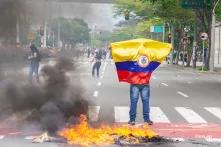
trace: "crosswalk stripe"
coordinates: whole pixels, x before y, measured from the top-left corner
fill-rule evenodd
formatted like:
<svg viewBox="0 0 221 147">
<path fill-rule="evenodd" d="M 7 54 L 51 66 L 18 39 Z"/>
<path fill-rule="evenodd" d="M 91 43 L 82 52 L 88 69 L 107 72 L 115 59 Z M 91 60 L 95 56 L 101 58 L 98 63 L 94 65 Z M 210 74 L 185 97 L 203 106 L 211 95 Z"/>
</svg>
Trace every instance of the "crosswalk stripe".
<svg viewBox="0 0 221 147">
<path fill-rule="evenodd" d="M 204 109 L 205 109 L 211 113 L 215 116 L 219 118 L 220 120 L 221 118 L 221 108 L 217 107 L 204 107 Z"/>
<path fill-rule="evenodd" d="M 3 139 L 5 136 L 4 135 L 0 135 L 0 139 Z"/>
<path fill-rule="evenodd" d="M 115 122 L 128 122 L 129 120 L 129 107 L 119 106 L 115 106 L 114 109 Z"/>
<path fill-rule="evenodd" d="M 206 123 L 208 122 L 193 110 L 187 107 L 174 107 L 175 110 L 189 123 Z M 162 110 L 160 107 L 150 107 L 150 118 L 153 122 L 160 123 L 171 123 L 171 122 L 166 115 Z M 129 109 L 131 109 L 127 106 L 115 106 L 114 109 L 114 116 L 115 122 L 128 122 L 129 120 Z M 100 110 L 100 106 L 89 106 L 89 115 L 90 121 L 97 121 L 99 116 Z M 205 107 L 206 110 L 210 112 L 216 116 L 221 119 L 221 109 L 217 107 Z"/>
<path fill-rule="evenodd" d="M 159 107 L 151 107 L 150 110 L 150 117 L 153 122 L 167 123 L 171 123 L 170 122 L 168 118 L 164 113 Z"/>
<path fill-rule="evenodd" d="M 90 121 L 95 122 L 99 119 L 98 118 L 100 110 L 100 106 L 89 106 L 88 110 L 89 108 L 89 113 L 88 111 Z"/>
<path fill-rule="evenodd" d="M 175 107 L 175 109 L 178 113 L 182 115 L 185 120 L 190 123 L 207 123 L 202 117 L 192 110 L 188 108 L 184 107 Z"/>
<path fill-rule="evenodd" d="M 211 142 L 221 142 L 221 138 L 205 138 L 206 141 Z"/>
</svg>

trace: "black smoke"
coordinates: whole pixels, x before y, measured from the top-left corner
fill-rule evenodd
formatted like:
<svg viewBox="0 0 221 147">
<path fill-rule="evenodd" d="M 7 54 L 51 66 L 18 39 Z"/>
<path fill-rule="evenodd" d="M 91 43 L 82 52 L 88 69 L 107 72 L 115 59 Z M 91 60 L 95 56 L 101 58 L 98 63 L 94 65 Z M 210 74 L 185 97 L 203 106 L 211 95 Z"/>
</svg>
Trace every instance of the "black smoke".
<svg viewBox="0 0 221 147">
<path fill-rule="evenodd" d="M 63 58 L 58 61 L 56 65 L 52 66 L 44 66 L 41 72 L 44 80 L 38 85 L 26 83 L 24 84 L 23 80 L 19 80 L 6 82 L 5 86 L 2 89 L 0 100 L 1 113 L 7 113 L 8 116 L 16 113 L 29 112 L 29 115 L 22 121 L 31 122 L 39 123 L 42 129 L 49 132 L 54 133 L 61 127 L 68 123 L 76 123 L 80 115 L 83 114 L 87 115 L 89 102 L 85 97 L 83 88 L 82 87 L 78 76 L 76 72 L 76 68 L 74 64 L 68 59 Z M 66 74 L 70 73 L 71 77 Z"/>
</svg>

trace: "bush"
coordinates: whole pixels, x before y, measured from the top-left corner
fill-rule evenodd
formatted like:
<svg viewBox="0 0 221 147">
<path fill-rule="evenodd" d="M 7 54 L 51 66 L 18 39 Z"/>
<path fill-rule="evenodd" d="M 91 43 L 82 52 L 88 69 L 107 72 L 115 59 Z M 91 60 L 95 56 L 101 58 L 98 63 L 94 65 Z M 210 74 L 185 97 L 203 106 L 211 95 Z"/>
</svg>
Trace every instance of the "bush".
<svg viewBox="0 0 221 147">
<path fill-rule="evenodd" d="M 208 68 L 204 66 L 203 69 L 203 71 L 209 71 L 209 69 Z M 197 70 L 202 71 L 202 67 L 197 67 Z"/>
</svg>

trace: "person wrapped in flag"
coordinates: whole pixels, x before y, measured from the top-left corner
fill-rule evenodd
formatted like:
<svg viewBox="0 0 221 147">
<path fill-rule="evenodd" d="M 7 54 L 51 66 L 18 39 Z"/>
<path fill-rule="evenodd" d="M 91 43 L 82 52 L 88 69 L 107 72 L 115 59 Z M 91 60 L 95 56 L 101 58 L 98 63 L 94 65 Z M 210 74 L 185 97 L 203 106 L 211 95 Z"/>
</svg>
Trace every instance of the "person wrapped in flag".
<svg viewBox="0 0 221 147">
<path fill-rule="evenodd" d="M 143 106 L 143 118 L 145 123 L 151 125 L 154 123 L 150 119 L 150 114 L 149 116 L 150 109 L 149 102 L 150 92 L 150 88 L 149 83 L 153 72 L 167 57 L 171 50 L 171 44 L 161 42 L 148 39 L 136 39 L 132 40 L 124 41 L 119 42 L 111 43 L 111 53 L 116 66 L 119 82 L 126 82 L 130 84 L 130 110 L 129 114 L 130 118 L 128 124 L 135 125 L 136 114 L 137 108 L 137 103 L 140 95 L 142 100 Z"/>
</svg>

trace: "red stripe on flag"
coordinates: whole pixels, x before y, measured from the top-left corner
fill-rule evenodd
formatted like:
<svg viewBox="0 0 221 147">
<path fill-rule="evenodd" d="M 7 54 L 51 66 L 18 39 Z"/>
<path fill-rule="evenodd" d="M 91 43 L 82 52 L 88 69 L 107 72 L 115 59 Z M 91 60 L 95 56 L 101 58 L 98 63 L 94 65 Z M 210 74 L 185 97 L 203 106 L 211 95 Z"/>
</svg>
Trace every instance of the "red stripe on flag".
<svg viewBox="0 0 221 147">
<path fill-rule="evenodd" d="M 132 72 L 119 70 L 117 71 L 118 75 L 118 78 L 120 82 L 126 82 L 132 84 L 149 84 L 149 82 L 152 72 Z"/>
</svg>

